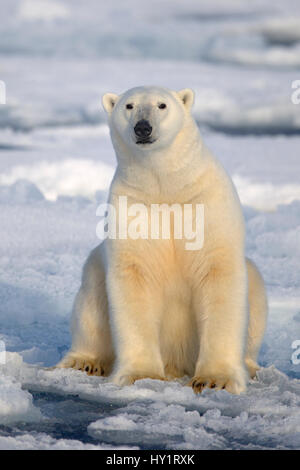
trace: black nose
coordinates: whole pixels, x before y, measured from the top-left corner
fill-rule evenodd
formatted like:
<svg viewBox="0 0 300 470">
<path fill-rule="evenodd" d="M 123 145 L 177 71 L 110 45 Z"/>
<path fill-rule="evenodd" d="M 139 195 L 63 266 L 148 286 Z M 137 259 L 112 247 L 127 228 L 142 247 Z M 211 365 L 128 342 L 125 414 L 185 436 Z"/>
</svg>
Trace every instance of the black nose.
<svg viewBox="0 0 300 470">
<path fill-rule="evenodd" d="M 147 120 L 143 119 L 139 121 L 138 121 L 135 127 L 134 126 L 134 131 L 137 136 L 142 139 L 146 139 L 151 135 L 152 129 L 151 125 L 150 124 Z"/>
</svg>

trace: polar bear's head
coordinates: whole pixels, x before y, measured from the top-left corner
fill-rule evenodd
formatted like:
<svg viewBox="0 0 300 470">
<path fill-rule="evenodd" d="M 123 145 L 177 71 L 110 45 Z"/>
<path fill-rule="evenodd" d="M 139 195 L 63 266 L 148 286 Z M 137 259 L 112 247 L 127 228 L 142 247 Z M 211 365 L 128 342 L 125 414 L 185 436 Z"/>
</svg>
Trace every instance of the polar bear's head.
<svg viewBox="0 0 300 470">
<path fill-rule="evenodd" d="M 108 93 L 103 96 L 103 105 L 105 110 L 109 116 L 109 123 L 113 141 L 114 144 L 114 139 L 120 139 L 122 144 L 139 151 L 159 150 L 170 145 L 180 132 L 184 125 L 187 117 L 190 116 L 190 110 L 194 100 L 194 94 L 192 90 L 186 89 L 177 92 L 158 87 L 138 87 L 130 90 L 119 96 L 112 93 Z"/>
</svg>

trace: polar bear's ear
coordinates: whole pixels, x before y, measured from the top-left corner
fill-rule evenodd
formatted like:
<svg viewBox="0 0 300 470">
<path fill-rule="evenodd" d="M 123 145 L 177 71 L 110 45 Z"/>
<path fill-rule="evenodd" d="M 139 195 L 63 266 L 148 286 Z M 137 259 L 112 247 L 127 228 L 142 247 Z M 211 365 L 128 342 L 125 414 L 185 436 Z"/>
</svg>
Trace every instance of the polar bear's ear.
<svg viewBox="0 0 300 470">
<path fill-rule="evenodd" d="M 178 90 L 178 95 L 181 100 L 182 101 L 184 106 L 189 110 L 190 110 L 194 102 L 194 91 L 191 89 L 186 88 L 179 91 Z"/>
<path fill-rule="evenodd" d="M 104 108 L 107 113 L 111 113 L 117 101 L 118 97 L 118 95 L 111 93 L 106 93 L 102 98 L 102 103 Z"/>
</svg>

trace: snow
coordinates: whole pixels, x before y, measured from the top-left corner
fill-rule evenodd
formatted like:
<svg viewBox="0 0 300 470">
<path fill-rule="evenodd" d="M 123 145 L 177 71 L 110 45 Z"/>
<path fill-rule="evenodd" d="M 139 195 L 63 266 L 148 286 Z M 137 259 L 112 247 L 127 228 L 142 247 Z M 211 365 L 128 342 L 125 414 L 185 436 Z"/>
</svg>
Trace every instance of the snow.
<svg viewBox="0 0 300 470">
<path fill-rule="evenodd" d="M 282 204 L 289 204 L 294 201 L 300 199 L 300 185 L 295 184 L 275 185 L 271 183 L 256 183 L 250 180 L 237 175 L 233 175 L 232 179 L 238 191 L 241 202 L 245 205 L 253 207 L 262 210 L 273 210 Z"/>
<path fill-rule="evenodd" d="M 66 439 L 55 439 L 44 433 L 29 434 L 25 433 L 20 436 L 11 437 L 9 436 L 0 436 L 0 450 L 112 450 L 136 450 L 137 448 L 133 446 L 128 447 L 124 446 L 115 446 L 101 445 L 85 444 L 78 440 Z"/>
<path fill-rule="evenodd" d="M 48 200 L 56 200 L 58 196 L 75 196 L 79 195 L 86 197 L 93 198 L 96 192 L 108 189 L 108 184 L 111 180 L 114 172 L 113 168 L 101 162 L 96 163 L 90 160 L 79 159 L 75 160 L 70 158 L 62 161 L 50 162 L 45 161 L 31 166 L 16 166 L 11 169 L 10 173 L 6 174 L 5 173 L 0 176 L 0 184 L 7 185 L 17 184 L 23 178 L 37 185 Z M 39 197 L 41 193 L 34 185 L 35 191 L 35 198 Z"/>
<path fill-rule="evenodd" d="M 230 444 L 234 449 L 258 449 L 267 448 L 275 444 L 276 448 L 298 448 L 300 433 L 299 417 L 299 396 L 297 396 L 297 389 L 287 390 L 286 378 L 274 370 L 266 369 L 259 376 L 259 384 L 253 384 L 246 400 L 241 396 L 235 401 L 225 392 L 212 393 L 208 390 L 199 401 L 193 399 L 189 390 L 185 391 L 184 399 L 180 400 L 175 396 L 172 403 L 157 401 L 146 407 L 137 403 L 131 403 L 122 409 L 118 410 L 118 415 L 107 418 L 103 418 L 89 425 L 88 432 L 93 436 L 100 438 L 108 432 L 113 436 L 116 429 L 123 442 L 143 442 L 150 446 L 164 445 L 168 448 L 178 449 L 197 449 L 201 441 L 201 449 L 221 449 L 228 448 Z M 273 401 L 272 405 L 267 389 L 272 383 Z M 286 412 L 288 407 L 294 413 L 287 417 Z M 167 386 L 165 392 L 173 393 Z"/>
<path fill-rule="evenodd" d="M 264 24 L 260 27 L 260 31 L 269 42 L 276 44 L 290 45 L 300 41 L 300 16 L 296 17 L 288 17 L 280 20 L 276 19 L 270 20 Z"/>
<path fill-rule="evenodd" d="M 24 0 L 20 5 L 18 12 L 19 17 L 24 20 L 33 21 L 35 20 L 52 21 L 58 18 L 63 18 L 68 16 L 69 12 L 65 5 L 64 5 L 59 2 L 43 0 Z"/>
<path fill-rule="evenodd" d="M 94 0 L 2 0 L 0 32 L 0 79 L 6 83 L 6 105 L 0 105 L 0 337 L 6 347 L 6 364 L 0 364 L 0 449 L 105 449 L 130 448 L 203 449 L 300 449 L 300 365 L 292 359 L 296 342 L 300 339 L 300 106 L 291 103 L 292 83 L 299 78 L 299 4 L 297 0 L 255 0 L 251 3 L 240 0 L 182 1 L 141 3 L 136 1 L 105 3 Z M 247 254 L 258 264 L 267 285 L 270 310 L 268 324 L 259 359 L 262 368 L 243 396 L 233 396 L 224 391 L 206 391 L 198 397 L 186 386 L 187 378 L 172 382 L 142 380 L 129 387 L 119 388 L 105 379 L 70 370 L 49 370 L 70 346 L 69 319 L 73 300 L 80 283 L 82 266 L 89 252 L 99 241 L 96 234 L 98 204 L 105 201 L 116 163 L 101 103 L 101 95 L 108 91 L 119 93 L 133 86 L 152 83 L 176 89 L 191 87 L 196 91 L 194 114 L 206 143 L 232 176 L 243 205 L 247 232 Z"/>
<path fill-rule="evenodd" d="M 22 421 L 38 421 L 41 417 L 40 411 L 32 404 L 32 396 L 28 391 L 22 390 L 20 383 L 15 382 L 11 377 L 6 377 L 0 376 L 0 423 L 5 424 Z"/>
<path fill-rule="evenodd" d="M 285 47 L 279 46 L 274 46 L 271 48 L 265 48 L 263 43 L 260 44 L 259 38 L 253 45 L 248 46 L 247 42 L 247 38 L 245 38 L 245 46 L 238 45 L 237 37 L 233 33 L 232 37 L 226 34 L 226 37 L 217 39 L 207 54 L 207 59 L 222 62 L 235 63 L 240 65 L 257 66 L 263 66 L 265 65 L 279 68 L 284 67 L 298 68 L 300 65 L 300 45 L 291 46 L 290 50 L 286 51 Z"/>
<path fill-rule="evenodd" d="M 116 446 L 136 446 L 144 448 L 191 449 L 265 449 L 274 448 L 291 449 L 299 447 L 300 429 L 300 395 L 300 381 L 290 378 L 277 370 L 273 365 L 261 370 L 256 381 L 251 381 L 247 394 L 234 396 L 224 391 L 215 392 L 210 390 L 204 391 L 200 397 L 195 395 L 189 387 L 185 386 L 187 380 L 183 379 L 170 383 L 146 379 L 137 382 L 132 386 L 121 388 L 110 383 L 108 379 L 102 378 L 90 377 L 78 371 L 48 370 L 21 363 L 19 355 L 9 353 L 8 366 L 2 370 L 6 379 L 9 373 L 33 394 L 46 392 L 48 399 L 52 397 L 61 397 L 63 405 L 53 398 L 54 404 L 63 415 L 66 427 L 71 424 L 76 429 L 76 421 L 70 417 L 76 408 L 81 420 L 88 422 L 86 435 L 96 442 Z M 53 418 L 53 404 L 50 411 L 39 398 L 37 402 L 45 412 L 44 420 L 51 426 Z M 56 445 L 64 445 L 60 437 Z M 52 447 L 50 436 L 47 447 Z M 40 421 L 39 425 L 43 430 L 45 425 Z M 24 433 L 28 427 L 22 425 Z M 27 446 L 26 433 L 24 439 Z"/>
</svg>

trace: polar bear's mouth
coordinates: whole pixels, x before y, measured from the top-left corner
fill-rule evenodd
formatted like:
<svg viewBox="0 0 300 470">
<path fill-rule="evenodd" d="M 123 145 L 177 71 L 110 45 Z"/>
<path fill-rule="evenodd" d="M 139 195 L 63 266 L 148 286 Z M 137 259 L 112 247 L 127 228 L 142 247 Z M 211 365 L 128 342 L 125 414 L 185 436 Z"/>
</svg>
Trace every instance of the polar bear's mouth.
<svg viewBox="0 0 300 470">
<path fill-rule="evenodd" d="M 154 143 L 156 139 L 152 139 L 148 138 L 149 139 L 140 139 L 136 140 L 136 144 L 141 145 L 150 144 Z"/>
</svg>

